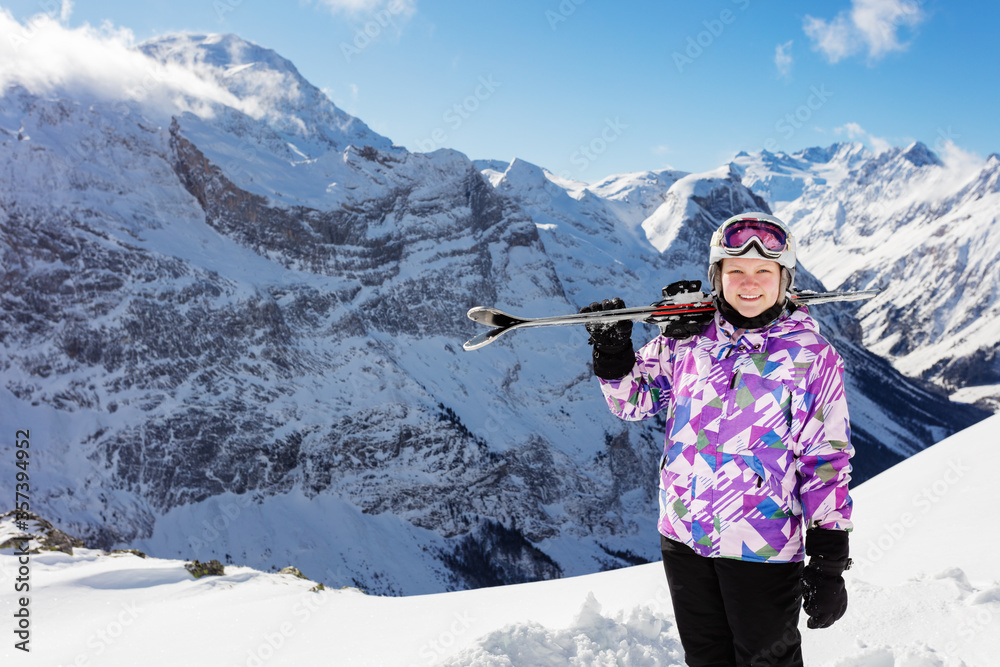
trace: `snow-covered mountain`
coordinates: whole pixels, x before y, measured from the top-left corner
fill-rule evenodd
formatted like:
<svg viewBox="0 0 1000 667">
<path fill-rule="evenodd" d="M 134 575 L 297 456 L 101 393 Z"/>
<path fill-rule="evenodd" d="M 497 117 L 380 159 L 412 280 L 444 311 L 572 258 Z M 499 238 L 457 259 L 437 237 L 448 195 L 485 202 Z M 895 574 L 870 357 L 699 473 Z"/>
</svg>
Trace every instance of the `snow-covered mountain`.
<svg viewBox="0 0 1000 667">
<path fill-rule="evenodd" d="M 967 155 L 945 142 L 940 155 L 919 141 L 906 148 L 895 148 L 876 154 L 857 144 L 842 144 L 790 154 L 740 154 L 735 161 L 745 171 L 744 183 L 766 198 L 779 216 L 791 223 L 798 234 L 804 262 L 829 288 L 883 287 L 883 292 L 859 310 L 865 344 L 908 375 L 931 381 L 966 401 L 982 400 L 1000 407 L 1000 221 L 1000 158 L 995 153 L 983 161 Z"/>
<path fill-rule="evenodd" d="M 662 565 L 655 563 L 551 581 L 403 598 L 368 595 L 355 588 L 317 590 L 317 573 L 302 570 L 310 579 L 227 565 L 223 575 L 194 579 L 181 560 L 69 547 L 67 539 L 31 522 L 29 550 L 51 543 L 64 549 L 30 555 L 30 655 L 13 647 L 22 638 L 9 633 L 0 650 L 2 664 L 99 664 L 103 667 L 191 664 L 397 666 L 418 665 L 562 667 L 568 665 L 684 665 Z M 850 540 L 855 566 L 844 574 L 850 601 L 846 615 L 829 629 L 810 630 L 800 617 L 805 663 L 818 667 L 977 667 L 995 664 L 1000 645 L 1000 583 L 995 560 L 997 532 L 983 529 L 982 516 L 969 508 L 989 506 L 995 499 L 993 466 L 998 415 L 923 451 L 854 491 L 856 527 Z M 12 538 L 19 534 L 9 518 L 0 520 L 0 608 L 8 620 L 21 609 L 13 584 L 19 567 Z"/>
<path fill-rule="evenodd" d="M 409 594 L 574 575 L 654 559 L 655 473 L 662 437 L 656 423 L 627 425 L 610 416 L 591 375 L 585 331 L 535 330 L 469 354 L 460 345 L 478 330 L 464 315 L 473 305 L 495 305 L 527 316 L 561 313 L 615 293 L 634 303 L 654 301 L 665 283 L 704 275 L 703 250 L 717 222 L 741 210 L 765 206 L 730 165 L 705 174 L 661 172 L 614 177 L 592 186 L 562 181 L 525 162 L 476 164 L 455 151 L 411 154 L 335 107 L 277 54 L 230 35 L 159 38 L 124 54 L 142 86 L 50 77 L 41 83 L 19 70 L 5 71 L 0 99 L 0 277 L 0 427 L 31 431 L 32 508 L 93 547 L 132 546 L 162 557 L 178 555 L 277 570 L 291 562 L 330 585 L 358 585 L 374 593 Z M 864 349 L 851 309 L 832 305 L 819 315 L 851 366 L 859 478 L 867 477 L 982 416 L 921 389 Z"/>
<path fill-rule="evenodd" d="M 477 163 L 497 190 L 513 200 L 535 221 L 548 256 L 556 259 L 557 271 L 566 292 L 579 303 L 618 294 L 631 304 L 646 303 L 652 287 L 683 279 L 706 279 L 707 246 L 712 233 L 722 221 L 739 211 L 770 209 L 767 203 L 744 185 L 742 167 L 734 162 L 709 172 L 691 174 L 677 171 L 643 172 L 610 177 L 594 185 L 566 181 L 517 158 L 506 167 L 493 161 Z M 974 421 L 978 412 L 965 406 L 944 403 L 921 383 L 907 381 L 884 359 L 870 352 L 863 344 L 855 304 L 828 304 L 816 308 L 814 314 L 845 360 L 855 442 L 865 454 L 854 461 L 856 481 L 863 480 L 945 436 L 950 419 Z M 799 287 L 823 291 L 825 287 L 800 263 L 795 281 Z M 636 334 L 636 344 L 644 342 L 641 334 Z"/>
</svg>

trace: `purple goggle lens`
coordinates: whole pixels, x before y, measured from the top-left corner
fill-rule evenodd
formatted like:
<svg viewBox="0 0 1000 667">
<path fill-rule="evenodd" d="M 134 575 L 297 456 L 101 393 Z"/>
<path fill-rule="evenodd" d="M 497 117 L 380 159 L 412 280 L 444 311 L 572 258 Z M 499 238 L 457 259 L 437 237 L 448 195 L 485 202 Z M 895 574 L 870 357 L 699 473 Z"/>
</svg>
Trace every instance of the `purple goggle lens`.
<svg viewBox="0 0 1000 667">
<path fill-rule="evenodd" d="M 723 232 L 722 247 L 728 250 L 745 250 L 748 244 L 755 239 L 764 250 L 779 254 L 785 250 L 788 241 L 787 234 L 778 226 L 768 221 L 747 219 L 749 220 L 740 220 L 727 227 Z"/>
</svg>

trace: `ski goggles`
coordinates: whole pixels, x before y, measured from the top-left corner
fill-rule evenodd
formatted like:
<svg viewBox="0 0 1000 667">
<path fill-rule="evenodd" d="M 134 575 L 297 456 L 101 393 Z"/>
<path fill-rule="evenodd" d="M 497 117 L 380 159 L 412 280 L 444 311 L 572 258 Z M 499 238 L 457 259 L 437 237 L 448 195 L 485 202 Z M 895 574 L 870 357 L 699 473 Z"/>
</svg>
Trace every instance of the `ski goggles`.
<svg viewBox="0 0 1000 667">
<path fill-rule="evenodd" d="M 749 219 L 739 219 L 718 232 L 711 244 L 721 247 L 730 256 L 738 256 L 747 252 L 751 245 L 756 245 L 759 252 L 770 259 L 777 259 L 788 247 L 788 233 L 778 225 L 767 220 Z"/>
</svg>

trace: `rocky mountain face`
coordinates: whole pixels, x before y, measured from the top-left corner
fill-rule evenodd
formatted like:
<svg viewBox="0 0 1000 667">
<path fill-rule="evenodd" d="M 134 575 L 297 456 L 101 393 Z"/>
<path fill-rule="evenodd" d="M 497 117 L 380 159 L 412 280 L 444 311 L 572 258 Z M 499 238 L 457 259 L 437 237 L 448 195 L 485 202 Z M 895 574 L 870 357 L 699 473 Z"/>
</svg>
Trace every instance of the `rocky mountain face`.
<svg viewBox="0 0 1000 667">
<path fill-rule="evenodd" d="M 184 68 L 227 93 L 172 109 L 43 93 L 15 84 L 0 95 L 0 279 L 0 410 L 4 428 L 32 430 L 32 509 L 95 547 L 131 546 L 152 554 L 244 563 L 265 569 L 295 565 L 331 585 L 355 585 L 376 593 L 407 594 L 579 574 L 655 558 L 655 465 L 662 447 L 662 423 L 624 424 L 609 415 L 590 371 L 586 332 L 568 329 L 525 332 L 470 354 L 460 344 L 479 331 L 464 315 L 473 305 L 493 305 L 529 316 L 572 312 L 594 299 L 619 294 L 632 303 L 655 301 L 662 284 L 703 275 L 708 236 L 722 218 L 768 204 L 745 186 L 738 164 L 704 174 L 660 172 L 614 177 L 592 186 L 561 181 L 528 162 L 474 164 L 456 151 L 411 154 L 336 108 L 278 55 L 234 37 L 163 37 L 140 48 L 155 63 Z M 860 479 L 976 420 L 980 415 L 925 391 L 864 348 L 862 327 L 846 305 L 816 311 L 850 366 Z M 637 326 L 637 344 L 655 331 Z"/>
</svg>

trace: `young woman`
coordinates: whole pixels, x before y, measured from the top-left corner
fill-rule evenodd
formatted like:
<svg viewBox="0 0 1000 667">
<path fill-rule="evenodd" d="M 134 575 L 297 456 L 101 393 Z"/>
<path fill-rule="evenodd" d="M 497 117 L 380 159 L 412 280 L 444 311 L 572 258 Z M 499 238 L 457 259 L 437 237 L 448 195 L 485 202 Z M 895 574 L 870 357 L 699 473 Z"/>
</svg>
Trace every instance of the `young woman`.
<svg viewBox="0 0 1000 667">
<path fill-rule="evenodd" d="M 771 215 L 752 213 L 735 216 L 718 228 L 710 243 L 709 276 L 717 302 L 717 313 L 693 335 L 682 327 L 668 329 L 635 353 L 631 341 L 631 322 L 589 325 L 595 371 L 612 412 L 624 420 L 640 420 L 666 409 L 666 442 L 660 466 L 660 530 L 663 559 L 678 628 L 688 665 L 802 665 L 799 608 L 804 605 L 810 628 L 829 627 L 846 612 L 847 599 L 842 572 L 849 567 L 848 538 L 852 505 L 848 490 L 853 452 L 840 356 L 820 334 L 806 307 L 795 308 L 786 297 L 796 274 L 795 242 L 786 225 Z M 625 307 L 620 298 L 592 304 L 584 312 Z"/>
</svg>

